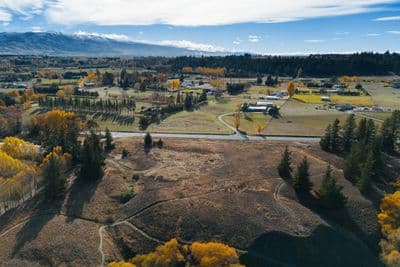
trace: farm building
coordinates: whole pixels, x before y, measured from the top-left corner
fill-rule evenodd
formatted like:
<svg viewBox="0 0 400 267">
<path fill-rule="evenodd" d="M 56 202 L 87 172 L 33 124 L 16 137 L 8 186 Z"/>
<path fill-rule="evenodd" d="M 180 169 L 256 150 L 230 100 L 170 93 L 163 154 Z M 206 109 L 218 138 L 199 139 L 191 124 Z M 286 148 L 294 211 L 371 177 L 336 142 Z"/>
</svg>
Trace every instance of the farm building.
<svg viewBox="0 0 400 267">
<path fill-rule="evenodd" d="M 321 99 L 321 101 L 330 102 L 331 100 L 329 96 L 322 96 Z"/>
<path fill-rule="evenodd" d="M 266 102 L 260 101 L 256 103 L 256 106 L 265 107 L 271 107 L 275 105 L 271 102 Z"/>
<path fill-rule="evenodd" d="M 267 111 L 267 106 L 249 106 L 247 109 L 248 112 L 263 112 Z"/>
</svg>

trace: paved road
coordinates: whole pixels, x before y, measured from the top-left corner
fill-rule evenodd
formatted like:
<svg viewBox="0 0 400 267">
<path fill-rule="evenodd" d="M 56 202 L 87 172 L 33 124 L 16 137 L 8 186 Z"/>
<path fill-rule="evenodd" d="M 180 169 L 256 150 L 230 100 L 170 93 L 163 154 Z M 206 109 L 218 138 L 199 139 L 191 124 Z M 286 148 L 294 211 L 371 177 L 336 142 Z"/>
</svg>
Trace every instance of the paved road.
<svg viewBox="0 0 400 267">
<path fill-rule="evenodd" d="M 233 134 L 229 135 L 219 134 L 187 134 L 165 133 L 151 133 L 153 138 L 166 138 L 189 139 L 197 139 L 220 140 L 233 140 L 256 141 L 283 141 L 306 142 L 319 142 L 321 138 L 317 137 L 309 137 L 287 136 L 249 136 L 239 132 L 233 127 L 224 121 L 223 118 L 224 116 L 234 114 L 232 113 L 226 113 L 218 116 L 218 120 L 225 126 L 231 130 L 232 130 Z M 145 133 L 135 132 L 111 132 L 113 138 L 141 137 L 144 137 Z"/>
<path fill-rule="evenodd" d="M 175 134 L 155 133 L 151 133 L 153 138 L 168 138 L 191 139 L 197 139 L 220 140 L 235 140 L 258 141 L 292 141 L 297 142 L 319 142 L 321 138 L 317 137 L 308 137 L 286 136 L 249 136 L 240 134 L 226 135 L 201 134 Z M 131 132 L 111 132 L 113 138 L 143 137 L 144 137 L 145 133 Z"/>
</svg>

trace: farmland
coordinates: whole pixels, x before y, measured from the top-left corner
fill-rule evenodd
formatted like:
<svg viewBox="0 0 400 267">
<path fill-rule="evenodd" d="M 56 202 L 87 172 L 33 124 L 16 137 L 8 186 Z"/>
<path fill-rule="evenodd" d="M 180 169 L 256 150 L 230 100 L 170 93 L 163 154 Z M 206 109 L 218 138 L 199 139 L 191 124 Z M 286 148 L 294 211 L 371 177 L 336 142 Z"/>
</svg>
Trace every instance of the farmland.
<svg viewBox="0 0 400 267">
<path fill-rule="evenodd" d="M 381 266 L 381 261 L 390 261 L 390 254 L 384 248 L 393 248 L 391 218 L 391 205 L 380 206 L 383 198 L 391 195 L 400 183 L 397 179 L 400 168 L 398 139 L 400 135 L 399 91 L 393 87 L 398 76 L 303 76 L 300 70 L 296 69 L 297 76 L 283 71 L 280 75 L 242 71 L 253 66 L 241 64 L 239 69 L 213 66 L 179 67 L 174 60 L 199 60 L 195 58 L 176 59 L 156 58 L 34 58 L 3 65 L 0 69 L 0 157 L 0 259 L 4 266 L 105 266 L 110 262 L 133 261 L 133 257 L 157 260 L 157 252 L 170 250 L 175 240 L 186 265 L 194 261 L 192 246 L 209 242 L 231 253 L 235 261 L 250 267 L 279 266 Z M 252 60 L 251 56 L 233 57 L 239 60 Z M 203 62 L 218 60 L 202 57 Z M 182 260 L 173 266 L 184 266 Z M 227 267 L 222 263 L 211 267 Z M 155 248 L 169 241 L 168 246 Z M 35 70 L 29 63 L 35 61 Z M 195 260 L 194 266 L 203 266 Z"/>
</svg>

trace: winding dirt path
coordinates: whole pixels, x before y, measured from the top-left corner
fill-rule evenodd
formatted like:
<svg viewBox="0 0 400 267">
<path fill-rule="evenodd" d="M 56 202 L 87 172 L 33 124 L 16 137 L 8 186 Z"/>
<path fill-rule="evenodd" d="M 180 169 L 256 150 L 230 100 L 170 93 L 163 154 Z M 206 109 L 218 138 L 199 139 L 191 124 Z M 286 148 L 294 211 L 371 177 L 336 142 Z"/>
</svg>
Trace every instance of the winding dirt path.
<svg viewBox="0 0 400 267">
<path fill-rule="evenodd" d="M 280 192 L 282 188 L 286 185 L 286 181 L 281 181 L 275 188 L 274 190 L 273 197 L 277 204 L 290 218 L 296 225 L 299 236 L 304 236 L 306 235 L 306 231 L 303 225 L 302 224 L 300 219 L 293 210 L 286 205 L 285 205 L 283 200 L 281 198 L 281 194 Z"/>
</svg>

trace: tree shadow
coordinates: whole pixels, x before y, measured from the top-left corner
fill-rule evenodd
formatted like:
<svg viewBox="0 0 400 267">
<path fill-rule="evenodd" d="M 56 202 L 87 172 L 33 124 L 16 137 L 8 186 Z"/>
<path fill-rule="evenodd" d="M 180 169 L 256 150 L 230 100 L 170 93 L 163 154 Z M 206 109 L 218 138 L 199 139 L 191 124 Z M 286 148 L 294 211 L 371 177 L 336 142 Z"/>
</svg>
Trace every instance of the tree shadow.
<svg viewBox="0 0 400 267">
<path fill-rule="evenodd" d="M 298 197 L 299 201 L 301 204 L 320 216 L 324 220 L 333 226 L 337 229 L 349 236 L 354 236 L 353 239 L 355 238 L 359 240 L 368 247 L 371 252 L 374 256 L 377 256 L 379 252 L 379 243 L 380 235 L 379 231 L 369 233 L 365 231 L 367 229 L 362 229 L 360 224 L 355 219 L 354 212 L 347 203 L 345 207 L 336 209 L 328 209 L 324 208 L 318 204 L 318 200 L 314 195 L 309 194 Z"/>
<path fill-rule="evenodd" d="M 69 191 L 68 198 L 65 206 L 67 218 L 66 220 L 68 223 L 72 222 L 77 218 L 81 218 L 85 204 L 89 202 L 92 198 L 95 193 L 98 186 L 101 181 L 101 179 L 94 181 L 85 181 L 79 178 L 76 178 L 73 183 Z"/>
<path fill-rule="evenodd" d="M 14 256 L 23 248 L 25 244 L 31 241 L 35 240 L 41 231 L 47 224 L 51 220 L 60 213 L 63 201 L 62 197 L 52 201 L 43 200 L 38 206 L 35 211 L 17 234 L 16 237 L 16 243 L 13 249 L 12 254 Z"/>
</svg>

